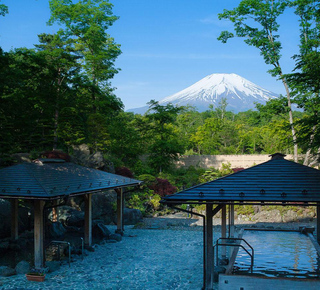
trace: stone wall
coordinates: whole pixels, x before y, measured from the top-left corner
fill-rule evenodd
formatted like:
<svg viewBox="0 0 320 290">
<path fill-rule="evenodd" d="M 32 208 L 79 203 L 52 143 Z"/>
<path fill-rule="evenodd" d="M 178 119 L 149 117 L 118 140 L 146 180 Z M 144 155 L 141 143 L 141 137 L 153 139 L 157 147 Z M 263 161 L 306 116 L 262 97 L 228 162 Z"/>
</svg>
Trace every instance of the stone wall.
<svg viewBox="0 0 320 290">
<path fill-rule="evenodd" d="M 261 155 L 255 154 L 257 155 L 200 155 L 202 156 L 196 155 L 185 155 L 181 156 L 179 161 L 175 162 L 178 167 L 183 167 L 187 168 L 190 166 L 199 167 L 207 169 L 211 167 L 217 168 L 221 168 L 222 163 L 230 163 L 232 168 L 247 168 L 270 160 L 269 155 L 265 154 L 266 155 Z M 287 155 L 284 159 L 293 160 L 293 155 Z"/>
</svg>

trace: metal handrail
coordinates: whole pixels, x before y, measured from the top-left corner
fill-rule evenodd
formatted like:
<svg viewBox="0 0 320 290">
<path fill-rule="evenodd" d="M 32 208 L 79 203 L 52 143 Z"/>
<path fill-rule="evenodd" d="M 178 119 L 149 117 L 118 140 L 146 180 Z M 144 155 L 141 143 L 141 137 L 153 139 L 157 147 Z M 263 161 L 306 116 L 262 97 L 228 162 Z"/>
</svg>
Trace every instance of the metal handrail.
<svg viewBox="0 0 320 290">
<path fill-rule="evenodd" d="M 251 273 L 253 272 L 254 258 L 254 250 L 253 248 L 245 239 L 241 238 L 219 238 L 213 248 L 217 247 L 216 248 L 216 263 L 218 266 L 218 247 L 221 246 L 225 246 L 240 247 L 249 255 L 251 259 L 251 263 L 250 268 Z M 244 246 L 240 244 L 228 243 L 219 244 L 219 240 L 236 240 L 245 242 L 247 246 L 251 249 L 252 253 L 249 252 Z"/>
<path fill-rule="evenodd" d="M 67 244 L 68 246 L 68 260 L 69 266 L 70 268 L 71 260 L 71 251 L 70 242 L 64 241 L 51 241 L 49 245 L 52 244 L 58 244 L 58 249 L 59 257 L 60 259 L 60 244 Z"/>
</svg>

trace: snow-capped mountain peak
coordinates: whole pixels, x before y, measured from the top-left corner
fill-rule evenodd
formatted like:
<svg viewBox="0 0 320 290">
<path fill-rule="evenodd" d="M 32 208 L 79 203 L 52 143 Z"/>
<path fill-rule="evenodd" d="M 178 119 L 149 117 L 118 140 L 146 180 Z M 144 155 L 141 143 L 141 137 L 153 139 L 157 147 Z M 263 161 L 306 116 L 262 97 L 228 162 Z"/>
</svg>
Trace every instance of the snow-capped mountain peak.
<svg viewBox="0 0 320 290">
<path fill-rule="evenodd" d="M 215 107 L 217 107 L 222 98 L 226 98 L 228 104 L 227 109 L 236 113 L 240 111 L 244 111 L 255 108 L 255 102 L 263 104 L 270 99 L 278 97 L 278 95 L 259 86 L 249 81 L 234 73 L 229 74 L 215 73 L 217 74 L 212 74 L 205 77 L 199 81 L 183 90 L 165 98 L 159 101 L 159 104 L 164 105 L 171 103 L 178 106 L 184 106 L 188 105 L 193 106 L 199 111 L 204 111 L 209 109 L 209 105 L 211 104 Z M 132 111 L 137 112 L 134 108 Z"/>
</svg>

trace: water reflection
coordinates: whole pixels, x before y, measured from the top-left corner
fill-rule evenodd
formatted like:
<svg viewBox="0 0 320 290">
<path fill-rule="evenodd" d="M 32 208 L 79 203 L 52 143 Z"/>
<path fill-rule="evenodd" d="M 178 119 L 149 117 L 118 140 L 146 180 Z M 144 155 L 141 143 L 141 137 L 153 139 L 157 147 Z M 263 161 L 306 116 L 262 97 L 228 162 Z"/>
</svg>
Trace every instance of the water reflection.
<svg viewBox="0 0 320 290">
<path fill-rule="evenodd" d="M 319 259 L 316 251 L 311 241 L 306 235 L 295 232 L 265 231 L 245 231 L 243 238 L 254 248 L 255 252 L 253 271 L 255 275 L 261 275 L 269 277 L 314 278 L 319 277 Z M 235 264 L 238 273 L 244 273 L 250 268 L 250 259 L 243 249 L 239 249 L 238 255 Z"/>
</svg>

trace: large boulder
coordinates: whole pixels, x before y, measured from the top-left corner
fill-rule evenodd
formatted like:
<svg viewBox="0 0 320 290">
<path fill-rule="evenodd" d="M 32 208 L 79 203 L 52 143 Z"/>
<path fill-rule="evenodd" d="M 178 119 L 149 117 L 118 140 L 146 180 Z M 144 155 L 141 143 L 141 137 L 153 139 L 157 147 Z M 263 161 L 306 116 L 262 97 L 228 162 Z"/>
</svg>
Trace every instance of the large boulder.
<svg viewBox="0 0 320 290">
<path fill-rule="evenodd" d="M 11 233 L 11 204 L 8 200 L 0 199 L 0 238 L 9 237 L 10 237 Z M 25 207 L 19 207 L 19 232 L 23 232 L 24 231 L 30 227 L 29 223 L 30 219 L 30 217 L 28 214 L 28 209 Z"/>
<path fill-rule="evenodd" d="M 91 154 L 89 146 L 85 144 L 83 144 L 79 145 L 73 146 L 73 149 L 72 162 L 91 168 L 102 169 L 108 172 L 114 173 L 115 171 L 114 167 L 112 162 L 105 160 L 103 155 L 100 151 Z"/>
<path fill-rule="evenodd" d="M 261 211 L 256 214 L 253 216 L 253 220 L 259 222 L 271 222 L 280 223 L 282 222 L 282 218 L 281 214 L 279 210 L 273 209 L 274 210 L 266 211 Z"/>
<path fill-rule="evenodd" d="M 84 212 L 82 211 L 77 210 L 69 206 L 60 206 L 62 207 L 58 207 L 59 211 L 59 222 L 61 222 L 64 226 L 69 227 L 67 226 L 76 227 L 80 227 L 84 226 Z"/>
<path fill-rule="evenodd" d="M 140 222 L 143 218 L 141 211 L 137 209 L 125 208 L 124 207 L 123 216 L 123 221 L 124 225 L 134 225 Z"/>
<path fill-rule="evenodd" d="M 93 210 L 92 215 L 93 219 L 100 219 L 102 220 L 104 224 L 110 224 L 112 221 L 113 213 L 114 215 L 113 205 L 116 201 L 116 194 L 114 190 L 110 190 L 102 193 L 99 193 L 93 194 L 92 199 L 92 206 Z"/>
<path fill-rule="evenodd" d="M 48 222 L 47 224 L 46 233 L 48 238 L 58 239 L 64 237 L 65 233 L 66 233 L 66 229 L 64 227 L 61 222 Z"/>
<path fill-rule="evenodd" d="M 109 238 L 109 237 L 111 234 L 110 230 L 102 223 L 98 223 L 94 225 L 92 231 L 93 237 L 101 239 L 104 239 Z"/>
<path fill-rule="evenodd" d="M 15 268 L 16 274 L 26 274 L 30 272 L 31 267 L 29 263 L 30 262 L 24 261 L 20 261 L 16 266 Z"/>
<path fill-rule="evenodd" d="M 0 266 L 0 276 L 5 277 L 11 276 L 16 274 L 15 270 L 7 266 Z"/>
</svg>

